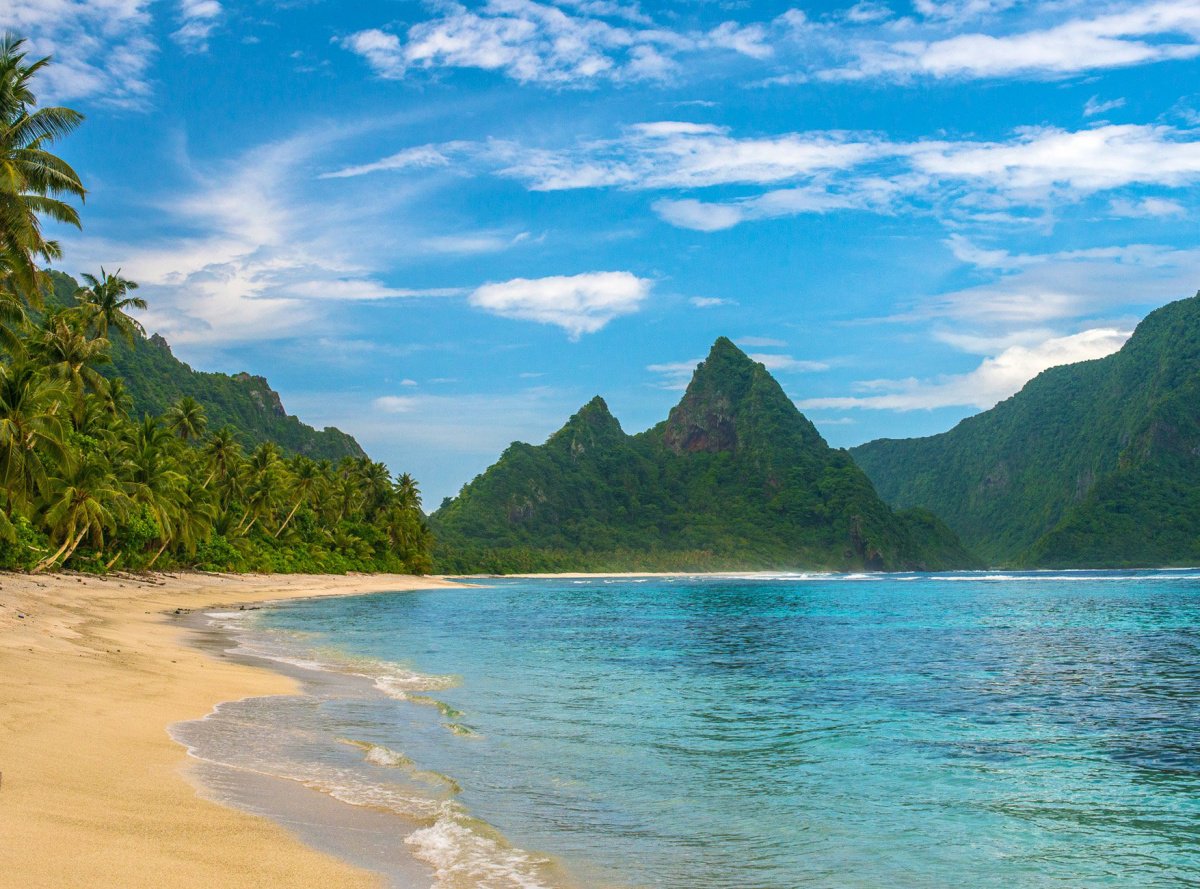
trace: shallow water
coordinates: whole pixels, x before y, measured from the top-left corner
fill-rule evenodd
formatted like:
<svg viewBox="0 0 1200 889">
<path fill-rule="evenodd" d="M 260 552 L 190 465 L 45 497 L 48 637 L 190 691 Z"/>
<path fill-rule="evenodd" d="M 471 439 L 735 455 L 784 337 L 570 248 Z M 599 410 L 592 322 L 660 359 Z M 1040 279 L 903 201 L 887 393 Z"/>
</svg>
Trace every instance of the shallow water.
<svg viewBox="0 0 1200 889">
<path fill-rule="evenodd" d="M 258 699 L 224 705 L 215 717 L 176 728 L 199 756 L 241 769 L 294 780 L 341 800 L 398 814 L 396 841 L 428 866 L 441 886 L 865 887 L 870 886 L 1173 886 L 1200 883 L 1200 571 L 1113 573 L 799 576 L 483 581 L 468 587 L 294 603 L 280 608 L 216 618 L 238 628 L 244 651 L 330 671 L 299 697 Z"/>
</svg>

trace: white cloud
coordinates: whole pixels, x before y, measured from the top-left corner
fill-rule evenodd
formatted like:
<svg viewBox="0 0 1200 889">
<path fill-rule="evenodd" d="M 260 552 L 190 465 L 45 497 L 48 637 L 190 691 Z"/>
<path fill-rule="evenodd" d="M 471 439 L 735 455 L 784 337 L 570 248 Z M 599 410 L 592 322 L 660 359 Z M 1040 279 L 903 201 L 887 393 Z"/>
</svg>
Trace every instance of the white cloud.
<svg viewBox="0 0 1200 889">
<path fill-rule="evenodd" d="M 405 414 L 415 412 L 425 399 L 421 396 L 382 396 L 374 399 L 373 404 L 376 409 L 387 414 Z"/>
<path fill-rule="evenodd" d="M 681 391 L 685 389 L 690 381 L 698 365 L 702 363 L 703 358 L 696 358 L 690 360 L 674 362 L 659 363 L 648 365 L 646 369 L 660 378 L 654 385 L 658 388 L 674 391 Z"/>
<path fill-rule="evenodd" d="M 1141 306 L 1155 306 L 1194 293 L 1200 276 L 1200 249 L 1179 249 L 1155 245 L 1139 244 L 1037 254 L 1014 254 L 1000 250 L 982 250 L 960 237 L 952 237 L 949 243 L 957 257 L 972 264 L 990 281 L 927 299 L 911 312 L 896 317 L 899 321 L 948 320 L 967 332 L 990 336 L 1010 336 L 1015 331 L 1050 327 L 1126 307 L 1133 298 Z"/>
<path fill-rule="evenodd" d="M 907 79 L 915 77 L 952 78 L 1051 77 L 1158 62 L 1196 58 L 1200 53 L 1200 9 L 1193 0 L 1163 0 L 1153 3 L 1121 3 L 1109 7 L 1110 11 L 1090 17 L 1067 19 L 1056 24 L 994 35 L 989 33 L 961 33 L 924 39 L 904 33 L 897 39 L 860 40 L 853 43 L 853 62 L 819 71 L 816 76 L 826 80 Z M 946 10 L 952 14 L 943 18 L 961 21 L 969 4 L 926 4 L 930 17 Z"/>
<path fill-rule="evenodd" d="M 149 71 L 158 50 L 150 33 L 152 0 L 10 0 L 0 3 L 0 31 L 9 31 L 28 37 L 31 58 L 52 54 L 54 62 L 39 75 L 39 98 L 59 102 L 86 99 L 118 107 L 140 109 L 148 104 L 151 92 Z"/>
<path fill-rule="evenodd" d="M 794 17 L 784 16 L 770 22 L 724 22 L 706 31 L 683 31 L 655 22 L 637 8 L 604 2 L 572 0 L 556 4 L 522 0 L 486 0 L 471 7 L 455 2 L 442 3 L 434 17 L 408 26 L 401 34 L 375 27 L 356 32 L 338 40 L 344 48 L 362 57 L 380 78 L 402 79 L 415 70 L 467 68 L 498 72 L 520 83 L 556 86 L 583 86 L 602 81 L 660 81 L 675 77 L 684 69 L 678 58 L 685 55 L 726 53 L 761 62 L 774 57 L 778 41 L 790 28 Z"/>
<path fill-rule="evenodd" d="M 736 305 L 735 301 L 723 298 L 711 297 L 691 297 L 688 302 L 695 307 L 703 309 L 731 305 Z"/>
<path fill-rule="evenodd" d="M 216 28 L 224 10 L 218 0 L 180 0 L 179 5 L 180 27 L 171 36 L 188 52 L 205 52 L 208 48 L 208 39 Z"/>
<path fill-rule="evenodd" d="M 1134 200 L 1121 198 L 1111 201 L 1109 207 L 1110 214 L 1117 217 L 1136 218 L 1157 218 L 1184 217 L 1188 215 L 1188 209 L 1182 204 L 1175 200 L 1153 197 L 1147 197 Z"/>
<path fill-rule="evenodd" d="M 456 170 L 516 179 L 533 191 L 615 188 L 679 192 L 725 186 L 778 186 L 731 200 L 710 200 L 686 196 L 661 197 L 651 204 L 655 214 L 672 225 L 706 232 L 719 231 L 748 221 L 796 215 L 856 211 L 890 215 L 906 210 L 963 219 L 1027 224 L 1031 215 L 1047 217 L 1055 206 L 1083 201 L 1095 194 L 1139 187 L 1182 188 L 1200 183 L 1200 139 L 1194 131 L 1159 125 L 1105 125 L 1077 130 L 1043 126 L 1018 129 L 1006 140 L 937 139 L 908 142 L 888 141 L 873 133 L 814 131 L 738 138 L 725 127 L 681 121 L 657 121 L 627 127 L 617 139 L 583 141 L 560 148 L 527 147 L 511 141 L 457 142 L 419 148 L 419 158 L 454 164 Z M 407 151 L 375 163 L 351 167 L 329 175 L 351 176 L 410 164 Z"/>
<path fill-rule="evenodd" d="M 1126 99 L 1120 98 L 1105 101 L 1100 99 L 1099 96 L 1092 96 L 1086 101 L 1083 112 L 1085 117 L 1091 117 L 1124 107 L 1126 104 Z"/>
<path fill-rule="evenodd" d="M 381 281 L 376 264 L 385 244 L 393 257 L 392 232 L 379 221 L 393 215 L 403 192 L 385 194 L 342 184 L 321 186 L 338 192 L 332 201 L 310 192 L 312 179 L 301 174 L 345 135 L 324 129 L 260 146 L 218 164 L 184 165 L 194 184 L 137 208 L 163 222 L 155 236 L 131 236 L 126 243 L 77 235 L 68 238 L 68 256 L 77 269 L 120 265 L 151 303 L 143 322 L 189 352 L 242 342 L 281 339 L 310 332 L 318 323 L 327 325 L 339 306 L 351 302 L 463 296 L 467 291 L 455 288 L 420 289 L 399 287 Z"/>
<path fill-rule="evenodd" d="M 353 177 L 381 171 L 437 167 L 447 166 L 450 162 L 443 150 L 431 145 L 424 145 L 402 150 L 378 161 L 361 165 L 345 167 L 338 170 L 321 174 L 320 178 L 324 179 Z M 453 143 L 448 148 L 454 148 Z"/>
<path fill-rule="evenodd" d="M 884 4 L 870 0 L 861 0 L 844 13 L 847 21 L 857 24 L 874 23 L 888 19 L 893 16 L 892 10 Z"/>
<path fill-rule="evenodd" d="M 1053 338 L 1033 346 L 1011 346 L 993 357 L 985 358 L 978 367 L 968 373 L 942 376 L 931 379 L 872 380 L 860 383 L 855 387 L 862 393 L 854 396 L 806 399 L 798 402 L 800 409 L 866 409 L 904 411 L 966 406 L 985 409 L 1014 394 L 1032 378 L 1048 368 L 1103 357 L 1117 351 L 1131 335 L 1131 331 L 1111 328 L 1093 328 L 1070 336 Z"/>
<path fill-rule="evenodd" d="M 747 356 L 755 361 L 764 365 L 771 372 L 787 371 L 816 372 L 829 370 L 829 365 L 825 362 L 797 359 L 789 355 L 765 353 L 752 353 Z"/>
<path fill-rule="evenodd" d="M 736 341 L 739 346 L 766 348 L 782 348 L 788 344 L 784 341 L 776 338 L 753 336 L 739 338 Z"/>
<path fill-rule="evenodd" d="M 623 271 L 586 273 L 572 276 L 555 276 L 536 279 L 519 278 L 504 282 L 485 284 L 471 293 L 468 301 L 473 306 L 500 316 L 559 326 L 565 330 L 573 341 L 583 334 L 596 332 L 617 317 L 638 312 L 650 292 L 652 282 Z"/>
</svg>

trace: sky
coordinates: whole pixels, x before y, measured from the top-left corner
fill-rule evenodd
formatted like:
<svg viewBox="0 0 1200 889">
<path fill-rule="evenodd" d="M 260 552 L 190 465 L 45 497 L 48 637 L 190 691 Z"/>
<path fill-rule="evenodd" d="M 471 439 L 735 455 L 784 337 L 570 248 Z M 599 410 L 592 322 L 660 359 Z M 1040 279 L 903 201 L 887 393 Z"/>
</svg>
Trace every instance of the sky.
<svg viewBox="0 0 1200 889">
<path fill-rule="evenodd" d="M 1200 289 L 1200 2 L 1196 0 L 882 0 L 795 2 L 568 0 L 434 0 L 0 0 L 0 27 L 28 37 L 34 54 L 53 56 L 39 98 L 85 112 L 86 124 L 57 147 L 89 187 L 82 231 L 58 229 L 67 273 L 121 268 L 151 303 L 141 320 L 196 369 L 264 374 L 302 420 L 352 432 L 373 457 L 417 476 L 430 509 L 485 469 L 512 440 L 539 443 L 597 393 L 631 433 L 663 420 L 715 338 L 725 334 L 767 367 L 833 446 L 936 433 L 1010 395 L 1044 368 L 1115 352 L 1147 311 Z"/>
</svg>

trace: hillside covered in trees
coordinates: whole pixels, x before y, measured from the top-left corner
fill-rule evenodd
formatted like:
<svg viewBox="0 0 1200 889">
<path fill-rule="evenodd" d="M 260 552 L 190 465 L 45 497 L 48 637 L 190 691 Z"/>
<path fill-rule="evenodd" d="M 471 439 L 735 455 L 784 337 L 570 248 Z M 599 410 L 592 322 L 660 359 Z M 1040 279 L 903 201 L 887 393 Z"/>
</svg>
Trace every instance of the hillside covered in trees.
<svg viewBox="0 0 1200 889">
<path fill-rule="evenodd" d="M 925 511 L 894 512 L 880 498 L 846 452 L 831 449 L 762 365 L 752 361 L 727 339 L 721 337 L 695 373 L 684 396 L 665 421 L 639 435 L 626 435 L 601 398 L 591 400 L 542 446 L 514 442 L 494 465 L 435 513 L 431 520 L 439 539 L 436 564 L 443 571 L 782 569 L 928 569 L 969 567 L 978 563 L 934 516 Z"/>
<path fill-rule="evenodd" d="M 318 432 L 287 416 L 264 380 L 195 373 L 174 359 L 164 343 L 147 340 L 130 311 L 146 307 L 133 282 L 107 272 L 84 276 L 87 287 L 38 267 L 61 257 L 60 245 L 43 237 L 42 218 L 77 227 L 81 221 L 71 201 L 83 198 L 86 190 L 72 167 L 49 150 L 83 121 L 68 107 L 38 107 L 34 86 L 48 60 L 28 61 L 21 39 L 0 38 L 0 478 L 0 568 L 41 571 L 67 567 L 88 570 L 188 567 L 240 571 L 313 572 L 378 571 L 423 572 L 429 569 L 431 541 L 415 481 L 367 458 L 350 438 L 334 430 Z"/>
<path fill-rule="evenodd" d="M 1145 318 L 1121 351 L 1102 359 L 1053 368 L 1040 374 L 1013 397 L 939 435 L 919 439 L 873 441 L 851 451 L 887 501 L 898 507 L 924 507 L 940 515 L 970 547 L 995 565 L 1067 567 L 1171 566 L 1200 564 L 1200 295 L 1164 306 Z"/>
<path fill-rule="evenodd" d="M 157 334 L 147 338 L 139 329 L 134 329 L 129 337 L 119 337 L 109 341 L 109 362 L 99 366 L 100 373 L 109 379 L 120 377 L 131 400 L 133 416 L 162 414 L 182 397 L 192 397 L 202 405 L 211 428 L 230 427 L 240 444 L 249 449 L 265 442 L 273 442 L 288 452 L 313 458 L 335 460 L 345 457 L 366 457 L 365 453 L 352 436 L 333 427 L 317 430 L 286 413 L 278 395 L 263 377 L 244 373 L 234 375 L 197 371 L 175 357 L 167 341 Z M 46 296 L 45 304 L 48 309 L 70 308 L 77 305 L 78 281 L 62 272 L 50 271 L 48 275 L 53 288 Z"/>
</svg>

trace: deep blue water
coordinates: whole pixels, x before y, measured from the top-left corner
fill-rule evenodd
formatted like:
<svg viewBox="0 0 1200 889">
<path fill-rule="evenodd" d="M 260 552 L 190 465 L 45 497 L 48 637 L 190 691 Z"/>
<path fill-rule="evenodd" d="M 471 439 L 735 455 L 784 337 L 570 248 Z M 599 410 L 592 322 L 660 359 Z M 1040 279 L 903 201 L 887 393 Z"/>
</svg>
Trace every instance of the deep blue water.
<svg viewBox="0 0 1200 889">
<path fill-rule="evenodd" d="M 1200 571 L 1117 573 L 547 580 L 488 579 L 464 588 L 302 602 L 259 613 L 256 631 L 274 646 L 378 679 L 382 693 L 327 694 L 269 717 L 304 737 L 289 755 L 293 770 L 332 768 L 349 802 L 378 782 L 403 800 L 430 798 L 433 809 L 408 811 L 426 830 L 409 845 L 438 871 L 442 885 L 539 885 L 713 887 L 1062 887 L 1200 885 Z M 307 782 L 329 791 L 330 778 Z"/>
</svg>

